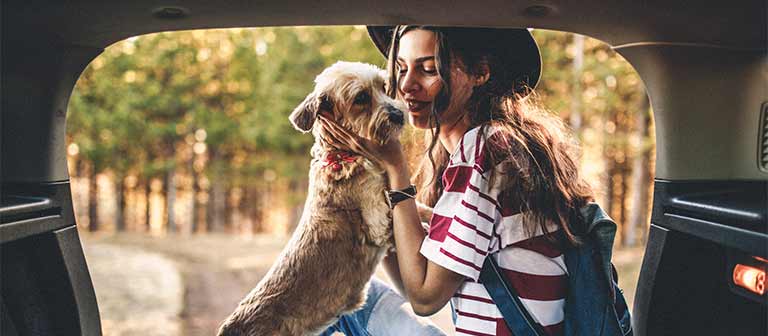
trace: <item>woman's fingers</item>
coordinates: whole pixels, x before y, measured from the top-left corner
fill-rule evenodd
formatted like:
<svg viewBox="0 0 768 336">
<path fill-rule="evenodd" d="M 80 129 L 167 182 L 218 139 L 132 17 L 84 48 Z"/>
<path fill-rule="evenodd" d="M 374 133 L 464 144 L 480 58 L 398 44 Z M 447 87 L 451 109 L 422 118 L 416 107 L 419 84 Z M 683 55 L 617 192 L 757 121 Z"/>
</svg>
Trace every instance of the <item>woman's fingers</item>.
<svg viewBox="0 0 768 336">
<path fill-rule="evenodd" d="M 364 156 L 374 161 L 378 161 L 378 156 L 369 147 L 368 140 L 357 135 L 351 132 L 337 123 L 333 120 L 321 114 L 319 118 L 323 124 L 323 128 L 321 129 L 321 133 L 327 134 L 328 142 L 335 145 L 339 145 Z"/>
<path fill-rule="evenodd" d="M 350 149 L 355 150 L 359 150 L 361 147 L 357 140 L 351 135 L 341 130 L 330 127 L 327 131 L 336 140 L 337 140 L 334 144 L 342 145 Z"/>
<path fill-rule="evenodd" d="M 337 124 L 321 115 L 319 118 L 322 122 L 323 126 L 320 131 L 321 131 L 321 134 L 331 139 L 326 139 L 326 141 L 331 140 L 330 143 L 345 145 L 349 145 L 348 137 L 345 133 L 339 130 Z"/>
<path fill-rule="evenodd" d="M 393 164 L 403 160 L 403 156 L 401 146 L 399 140 L 394 139 L 382 145 L 376 143 L 360 136 L 352 132 L 340 125 L 334 120 L 324 115 L 319 115 L 322 125 L 321 130 L 321 134 L 328 134 L 330 139 L 325 139 L 330 143 L 363 155 L 373 161 L 382 166 L 388 163 Z"/>
<path fill-rule="evenodd" d="M 335 133 L 331 131 L 328 127 L 321 127 L 319 131 L 319 134 L 322 139 L 326 142 L 330 144 L 343 144 L 343 143 Z"/>
<path fill-rule="evenodd" d="M 351 144 L 355 140 L 353 136 L 344 130 L 340 128 L 337 124 L 333 123 L 328 123 L 327 126 L 328 127 L 327 131 L 333 135 L 335 137 L 340 140 L 343 140 Z"/>
<path fill-rule="evenodd" d="M 331 143 L 345 146 L 351 149 L 357 149 L 362 146 L 360 146 L 360 142 L 356 139 L 356 135 L 352 134 L 332 120 L 324 117 L 320 117 L 321 121 L 323 122 L 323 126 L 322 131 L 330 135 L 336 141 Z"/>
</svg>

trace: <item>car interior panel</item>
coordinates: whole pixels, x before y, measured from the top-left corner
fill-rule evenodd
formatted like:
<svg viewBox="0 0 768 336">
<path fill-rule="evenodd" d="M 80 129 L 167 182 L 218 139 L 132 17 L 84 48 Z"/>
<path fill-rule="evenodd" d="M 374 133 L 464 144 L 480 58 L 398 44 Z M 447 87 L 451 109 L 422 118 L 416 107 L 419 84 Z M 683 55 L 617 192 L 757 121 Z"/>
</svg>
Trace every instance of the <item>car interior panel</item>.
<svg viewBox="0 0 768 336">
<path fill-rule="evenodd" d="M 498 0 L 460 1 L 447 6 L 444 1 L 314 1 L 306 0 L 260 1 L 93 1 L 3 0 L 1 4 L 1 133 L 0 270 L 0 322 L 2 335 L 102 335 L 96 298 L 76 227 L 66 153 L 67 104 L 76 81 L 87 65 L 110 45 L 129 37 L 156 32 L 216 28 L 281 26 L 418 24 L 536 28 L 571 32 L 591 36 L 608 44 L 635 68 L 645 84 L 654 114 L 657 150 L 653 202 L 650 227 L 632 313 L 635 335 L 768 335 L 768 294 L 758 295 L 734 284 L 734 271 L 739 264 L 764 270 L 768 264 L 768 4 L 765 0 L 703 1 L 619 1 L 591 0 L 574 2 L 541 0 L 502 1 Z"/>
</svg>

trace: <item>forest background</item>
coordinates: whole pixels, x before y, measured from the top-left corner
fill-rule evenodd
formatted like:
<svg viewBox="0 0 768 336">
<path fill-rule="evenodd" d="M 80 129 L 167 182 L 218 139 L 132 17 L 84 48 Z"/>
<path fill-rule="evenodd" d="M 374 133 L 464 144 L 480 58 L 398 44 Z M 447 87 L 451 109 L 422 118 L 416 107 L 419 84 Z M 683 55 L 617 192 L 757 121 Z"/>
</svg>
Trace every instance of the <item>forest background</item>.
<svg viewBox="0 0 768 336">
<path fill-rule="evenodd" d="M 223 233 L 241 236 L 266 235 L 289 236 L 300 218 L 306 193 L 312 136 L 295 131 L 286 118 L 312 89 L 314 76 L 338 60 L 366 62 L 384 67 L 385 62 L 368 38 L 365 27 L 287 27 L 169 32 L 135 37 L 115 43 L 93 60 L 81 76 L 70 99 L 67 120 L 68 159 L 77 221 L 82 230 L 111 233 L 132 232 L 155 236 Z M 540 102 L 552 113 L 562 117 L 581 146 L 580 171 L 595 190 L 598 201 L 619 224 L 617 247 L 631 247 L 643 244 L 647 234 L 655 148 L 652 117 L 643 85 L 635 70 L 605 43 L 581 35 L 536 29 L 532 32 L 541 49 L 544 72 L 536 91 Z M 421 132 L 409 130 L 402 136 L 412 158 L 420 154 Z"/>
<path fill-rule="evenodd" d="M 312 89 L 314 76 L 338 60 L 368 62 L 382 67 L 385 63 L 361 26 L 287 27 L 167 32 L 130 38 L 113 44 L 89 64 L 80 77 L 70 99 L 67 117 L 67 153 L 75 214 L 99 306 L 103 334 L 111 336 L 154 335 L 210 335 L 267 271 L 299 221 L 306 195 L 312 136 L 295 131 L 287 117 Z M 585 179 L 593 186 L 597 200 L 619 224 L 614 257 L 620 283 L 631 306 L 648 226 L 655 151 L 653 123 L 643 84 L 631 65 L 604 43 L 581 35 L 536 29 L 532 32 L 542 51 L 543 77 L 536 89 L 538 102 L 565 122 L 582 149 L 579 164 Z M 412 162 L 422 153 L 423 132 L 407 128 L 402 138 Z M 446 307 L 430 319 L 452 336 L 451 313 Z M 379 269 L 377 276 L 386 281 L 386 277 Z"/>
</svg>

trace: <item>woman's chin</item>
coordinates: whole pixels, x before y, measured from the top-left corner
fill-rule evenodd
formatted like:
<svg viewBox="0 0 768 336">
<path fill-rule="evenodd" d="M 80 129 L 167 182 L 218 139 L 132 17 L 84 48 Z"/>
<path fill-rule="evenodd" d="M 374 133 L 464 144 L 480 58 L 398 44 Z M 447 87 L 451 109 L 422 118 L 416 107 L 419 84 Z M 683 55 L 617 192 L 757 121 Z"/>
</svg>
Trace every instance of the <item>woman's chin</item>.
<svg viewBox="0 0 768 336">
<path fill-rule="evenodd" d="M 428 129 L 429 125 L 428 118 L 425 117 L 417 114 L 409 113 L 409 123 L 414 127 L 418 129 Z"/>
</svg>

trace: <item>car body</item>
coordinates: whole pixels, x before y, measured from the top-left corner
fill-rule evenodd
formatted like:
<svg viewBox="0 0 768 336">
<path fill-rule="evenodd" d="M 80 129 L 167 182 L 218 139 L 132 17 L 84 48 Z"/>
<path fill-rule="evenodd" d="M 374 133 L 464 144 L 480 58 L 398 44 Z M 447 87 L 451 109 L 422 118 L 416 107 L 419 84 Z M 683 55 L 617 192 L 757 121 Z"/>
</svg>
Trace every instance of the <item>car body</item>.
<svg viewBox="0 0 768 336">
<path fill-rule="evenodd" d="M 384 25 L 402 23 L 470 26 L 529 27 L 567 31 L 587 35 L 604 41 L 633 65 L 645 83 L 654 111 L 657 148 L 655 186 L 651 226 L 633 311 L 633 322 L 636 335 L 766 335 L 766 295 L 757 295 L 733 284 L 736 264 L 765 268 L 768 251 L 768 101 L 767 6 L 765 0 L 702 1 L 558 0 L 482 0 L 451 3 L 437 0 L 376 2 L 363 0 L 326 2 L 305 0 L 261 1 L 80 1 L 6 0 L 2 2 L 2 92 L 2 202 L 0 206 L 0 246 L 2 250 L 2 293 L 0 303 L 2 335 L 101 335 L 101 330 L 96 300 L 74 221 L 66 159 L 65 128 L 67 102 L 79 75 L 89 62 L 111 44 L 132 36 L 161 31 L 206 28 L 354 24 Z"/>
</svg>

